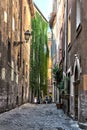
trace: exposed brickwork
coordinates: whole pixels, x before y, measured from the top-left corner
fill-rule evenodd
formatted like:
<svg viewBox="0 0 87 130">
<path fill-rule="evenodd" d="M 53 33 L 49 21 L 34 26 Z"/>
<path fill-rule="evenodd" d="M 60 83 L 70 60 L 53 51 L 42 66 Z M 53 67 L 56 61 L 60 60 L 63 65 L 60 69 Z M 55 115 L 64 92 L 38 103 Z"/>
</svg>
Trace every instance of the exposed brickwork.
<svg viewBox="0 0 87 130">
<path fill-rule="evenodd" d="M 78 54 L 81 70 L 82 72 L 80 73 L 80 77 L 79 81 L 80 80 L 78 91 L 79 104 L 78 105 L 78 115 L 79 113 L 78 118 L 79 122 L 87 122 L 87 87 L 86 85 L 86 90 L 84 90 L 84 85 L 83 76 L 86 75 L 87 75 L 87 48 L 86 50 L 87 46 L 87 17 L 86 8 L 87 2 L 86 0 L 82 1 L 81 2 L 81 24 L 79 28 L 80 29 L 80 33 L 78 35 L 78 30 L 76 30 L 76 0 L 72 0 L 72 4 L 71 8 L 72 6 L 71 13 L 71 44 L 71 48 L 68 54 L 68 60 L 69 58 L 68 65 L 68 69 L 71 65 L 72 71 L 72 76 L 73 74 L 75 78 L 74 68 L 75 62 L 75 54 Z M 74 103 L 75 95 L 71 96 L 71 101 L 73 101 Z M 75 104 L 71 102 L 72 109 L 74 109 L 74 105 L 73 107 L 72 104 L 75 105 Z M 70 112 L 74 114 L 74 110 L 70 111 Z M 74 80 L 75 82 L 75 79 Z"/>
<path fill-rule="evenodd" d="M 19 41 L 24 41 L 24 32 L 31 29 L 31 15 L 28 1 L 26 0 L 8 0 L 4 1 L 1 1 L 0 6 L 0 112 L 4 111 L 7 109 L 11 109 L 15 107 L 17 106 L 15 105 L 20 105 L 25 102 L 29 101 L 29 64 L 30 46 L 30 41 L 26 42 L 28 43 L 23 42 L 23 44 L 19 43 Z M 8 57 L 10 58 L 10 62 L 8 61 Z M 10 46 L 8 48 L 8 44 L 9 42 Z M 20 63 L 21 61 L 21 65 L 20 67 Z M 22 15 L 21 13 L 22 10 Z M 21 3 L 22 1 L 22 5 Z M 11 58 L 10 56 L 11 54 Z"/>
</svg>

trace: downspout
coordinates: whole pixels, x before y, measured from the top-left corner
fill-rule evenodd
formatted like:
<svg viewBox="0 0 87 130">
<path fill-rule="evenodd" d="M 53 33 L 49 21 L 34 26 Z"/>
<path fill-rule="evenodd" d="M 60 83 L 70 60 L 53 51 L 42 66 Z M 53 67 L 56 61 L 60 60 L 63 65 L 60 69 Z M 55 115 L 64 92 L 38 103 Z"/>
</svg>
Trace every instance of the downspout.
<svg viewBox="0 0 87 130">
<path fill-rule="evenodd" d="M 67 55 L 68 41 L 68 0 L 65 0 L 65 62 L 64 66 L 65 70 L 64 68 L 65 72 L 65 77 L 66 79 L 67 73 Z M 65 89 L 67 88 L 67 84 L 65 79 Z"/>
<path fill-rule="evenodd" d="M 20 0 L 20 68 L 22 65 L 22 10 L 23 6 L 22 8 L 23 3 L 22 5 L 23 0 Z"/>
</svg>

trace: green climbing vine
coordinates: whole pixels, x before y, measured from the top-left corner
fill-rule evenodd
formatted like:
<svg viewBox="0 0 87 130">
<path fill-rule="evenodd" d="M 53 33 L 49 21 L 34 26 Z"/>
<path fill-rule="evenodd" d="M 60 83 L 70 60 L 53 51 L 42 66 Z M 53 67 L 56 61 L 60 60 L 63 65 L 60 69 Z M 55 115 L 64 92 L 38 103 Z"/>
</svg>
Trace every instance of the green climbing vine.
<svg viewBox="0 0 87 130">
<path fill-rule="evenodd" d="M 47 93 L 47 64 L 49 52 L 48 53 L 47 38 L 47 32 L 48 24 L 37 12 L 35 16 L 32 20 L 32 41 L 30 55 L 30 86 L 33 91 L 33 95 L 36 96 L 37 96 L 39 95 L 40 97 L 41 91 L 43 91 L 43 95 L 46 95 Z"/>
</svg>

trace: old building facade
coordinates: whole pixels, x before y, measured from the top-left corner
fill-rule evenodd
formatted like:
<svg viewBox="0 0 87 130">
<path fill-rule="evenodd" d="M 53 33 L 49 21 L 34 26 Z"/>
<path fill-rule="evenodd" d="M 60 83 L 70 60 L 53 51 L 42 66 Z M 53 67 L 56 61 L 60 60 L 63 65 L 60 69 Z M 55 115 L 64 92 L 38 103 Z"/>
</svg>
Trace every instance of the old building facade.
<svg viewBox="0 0 87 130">
<path fill-rule="evenodd" d="M 87 86 L 87 69 L 86 71 L 87 64 L 86 60 L 87 58 L 86 51 L 87 45 L 86 40 L 87 42 L 87 26 L 87 17 L 86 13 L 87 1 L 85 0 L 84 1 L 80 0 L 66 0 L 62 2 L 64 2 L 62 5 L 63 8 L 59 8 L 61 7 L 62 0 L 58 0 L 56 15 L 53 15 L 51 18 L 50 23 L 53 30 L 54 26 L 54 22 L 56 24 L 57 32 L 57 44 L 59 41 L 59 48 L 62 52 L 63 53 L 58 53 L 58 57 L 60 56 L 63 58 L 59 58 L 59 62 L 60 64 L 60 59 L 62 60 L 63 72 L 64 87 L 63 91 L 62 95 L 63 93 L 64 112 L 66 112 L 72 117 L 75 119 L 77 119 L 80 126 L 85 127 L 87 128 Z M 59 13 L 58 15 L 58 11 L 59 9 Z M 58 19 L 58 23 L 57 25 L 57 21 Z M 55 0 L 54 3 L 56 4 Z M 56 18 L 56 23 L 55 21 Z"/>
<path fill-rule="evenodd" d="M 67 66 L 67 75 L 70 75 L 70 114 L 75 118 L 77 118 L 80 125 L 80 126 L 83 125 L 87 127 L 87 92 L 87 73 L 86 69 L 87 65 L 86 60 L 87 56 L 86 54 L 87 42 L 86 44 L 87 38 L 87 29 L 86 31 L 87 23 L 87 17 L 86 13 L 87 1 L 76 0 L 72 0 L 70 3 L 68 2 L 68 37 L 68 41 L 67 58 L 68 63 Z"/>
<path fill-rule="evenodd" d="M 53 2 L 53 10 L 51 14 L 50 21 L 49 21 L 51 29 L 52 29 L 52 68 L 54 68 L 55 63 L 59 69 L 60 68 L 62 61 L 62 48 L 63 42 L 64 26 L 64 11 L 65 11 L 64 9 L 65 1 L 60 0 L 56 0 L 54 1 Z M 58 102 L 59 102 L 59 95 L 58 82 L 56 85 L 53 78 L 54 85 L 53 83 L 54 96 L 54 100 Z"/>
<path fill-rule="evenodd" d="M 48 35 L 48 46 L 49 52 L 48 65 L 48 92 L 47 92 L 49 96 L 52 96 L 53 97 L 52 84 L 52 65 L 51 52 L 52 38 L 52 34 L 49 30 Z"/>
<path fill-rule="evenodd" d="M 26 0 L 7 0 L 5 1 L 1 1 L 0 8 L 0 112 L 4 111 L 7 109 L 11 109 L 15 107 L 17 106 L 15 105 L 20 105 L 29 100 L 29 64 L 30 46 L 30 39 L 29 41 L 25 41 L 24 36 L 24 32 L 27 30 L 31 30 L 31 16 L 35 15 L 34 14 L 33 9 L 33 4 L 31 0 L 30 1 Z M 32 8 L 32 12 L 31 10 Z"/>
<path fill-rule="evenodd" d="M 46 94 L 47 96 L 47 80 L 48 82 L 47 75 L 47 71 L 48 63 L 47 65 L 48 61 L 47 62 L 48 58 L 48 51 L 47 36 L 48 22 L 47 20 L 39 9 L 35 3 L 34 4 L 34 8 L 35 14 L 33 19 L 32 20 L 32 41 L 31 50 L 30 69 L 31 67 L 30 72 L 30 78 L 31 94 L 31 102 L 34 102 L 34 100 L 36 97 L 39 104 L 40 102 L 40 101 Z"/>
</svg>

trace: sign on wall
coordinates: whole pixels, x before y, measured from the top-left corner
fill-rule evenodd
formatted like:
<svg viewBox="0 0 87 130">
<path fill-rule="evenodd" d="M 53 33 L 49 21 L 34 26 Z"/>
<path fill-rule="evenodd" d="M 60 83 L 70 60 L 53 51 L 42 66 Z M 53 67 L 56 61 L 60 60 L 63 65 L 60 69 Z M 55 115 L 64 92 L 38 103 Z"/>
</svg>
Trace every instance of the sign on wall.
<svg viewBox="0 0 87 130">
<path fill-rule="evenodd" d="M 83 89 L 86 90 L 87 90 L 87 75 L 84 75 L 83 78 Z"/>
</svg>

